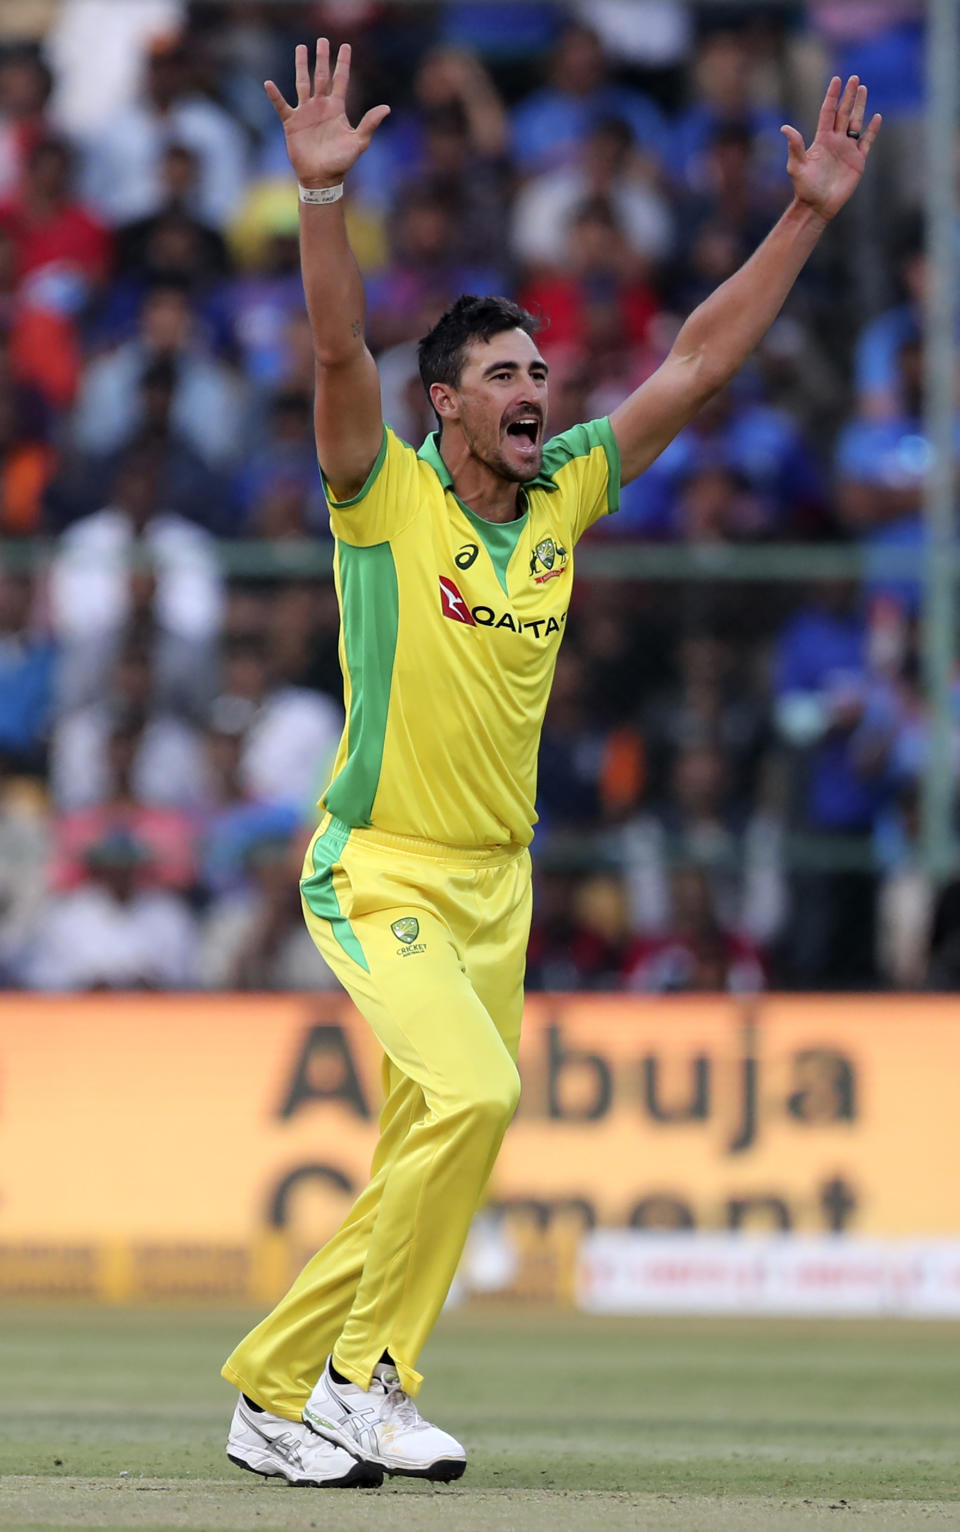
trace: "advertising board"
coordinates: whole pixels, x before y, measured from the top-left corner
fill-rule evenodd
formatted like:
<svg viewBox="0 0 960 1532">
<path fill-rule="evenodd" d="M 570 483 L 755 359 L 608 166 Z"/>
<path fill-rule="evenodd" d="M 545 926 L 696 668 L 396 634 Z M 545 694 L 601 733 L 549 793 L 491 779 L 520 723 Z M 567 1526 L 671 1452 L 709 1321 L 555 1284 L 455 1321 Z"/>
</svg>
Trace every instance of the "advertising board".
<svg viewBox="0 0 960 1532">
<path fill-rule="evenodd" d="M 565 1250 L 593 1227 L 709 1232 L 847 1234 L 887 1239 L 960 1235 L 960 1118 L 954 1102 L 960 1059 L 960 1007 L 949 997 L 680 997 L 530 996 L 520 1063 L 525 1092 L 489 1189 L 491 1202 L 528 1246 L 547 1235 Z M 364 1022 L 341 996 L 99 996 L 6 997 L 0 1010 L 0 1292 L 58 1285 L 58 1273 L 75 1272 L 68 1289 L 122 1297 L 183 1270 L 186 1289 L 262 1294 L 285 1281 L 289 1262 L 330 1234 L 363 1184 L 376 1133 L 381 1055 Z"/>
</svg>

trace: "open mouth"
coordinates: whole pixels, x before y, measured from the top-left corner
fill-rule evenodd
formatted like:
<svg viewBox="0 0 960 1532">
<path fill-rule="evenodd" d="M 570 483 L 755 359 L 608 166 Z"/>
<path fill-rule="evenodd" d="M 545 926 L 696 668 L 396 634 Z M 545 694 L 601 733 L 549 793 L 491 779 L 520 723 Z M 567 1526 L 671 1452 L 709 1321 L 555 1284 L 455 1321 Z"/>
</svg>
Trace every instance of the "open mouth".
<svg viewBox="0 0 960 1532">
<path fill-rule="evenodd" d="M 522 417 L 512 422 L 506 429 L 506 434 L 519 442 L 523 442 L 535 447 L 539 439 L 540 429 L 540 423 L 537 417 Z"/>
</svg>

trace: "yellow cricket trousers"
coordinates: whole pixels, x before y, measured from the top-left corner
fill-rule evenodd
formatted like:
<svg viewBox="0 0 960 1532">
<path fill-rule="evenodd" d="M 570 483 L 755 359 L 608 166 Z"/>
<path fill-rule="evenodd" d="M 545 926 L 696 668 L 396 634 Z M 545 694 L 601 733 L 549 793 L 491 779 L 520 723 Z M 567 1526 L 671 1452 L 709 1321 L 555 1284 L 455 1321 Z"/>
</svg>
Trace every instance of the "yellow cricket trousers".
<svg viewBox="0 0 960 1532">
<path fill-rule="evenodd" d="M 348 826 L 327 813 L 307 851 L 301 885 L 305 917 L 313 939 L 371 1026 L 384 1050 L 384 1104 L 369 1184 L 334 1237 L 312 1258 L 274 1310 L 241 1342 L 223 1367 L 223 1376 L 273 1414 L 297 1420 L 330 1352 L 339 1371 L 365 1389 L 384 1350 L 389 1350 L 406 1391 L 415 1396 L 422 1380 L 414 1365 L 442 1307 L 460 1258 L 469 1227 L 520 1095 L 516 1063 L 522 1015 L 524 966 L 531 911 L 530 857 L 524 847 L 459 848 Z"/>
</svg>

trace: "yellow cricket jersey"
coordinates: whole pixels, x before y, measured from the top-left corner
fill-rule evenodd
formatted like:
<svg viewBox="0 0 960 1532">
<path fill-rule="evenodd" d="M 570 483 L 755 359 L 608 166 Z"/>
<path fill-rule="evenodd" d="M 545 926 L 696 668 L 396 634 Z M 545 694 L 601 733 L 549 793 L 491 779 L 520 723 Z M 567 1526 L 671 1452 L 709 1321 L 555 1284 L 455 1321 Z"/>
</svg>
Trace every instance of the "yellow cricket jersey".
<svg viewBox="0 0 960 1532">
<path fill-rule="evenodd" d="M 322 807 L 348 824 L 460 846 L 527 845 L 532 838 L 539 738 L 570 601 L 576 541 L 598 517 L 619 507 L 620 455 L 607 418 L 574 427 L 545 444 L 541 474 L 522 490 L 523 514 L 506 524 L 488 522 L 457 499 L 434 434 L 417 453 L 386 427 L 381 451 L 360 494 L 339 503 L 327 492 L 336 547 L 335 576 L 341 615 L 340 662 L 344 677 L 347 721 Z"/>
</svg>

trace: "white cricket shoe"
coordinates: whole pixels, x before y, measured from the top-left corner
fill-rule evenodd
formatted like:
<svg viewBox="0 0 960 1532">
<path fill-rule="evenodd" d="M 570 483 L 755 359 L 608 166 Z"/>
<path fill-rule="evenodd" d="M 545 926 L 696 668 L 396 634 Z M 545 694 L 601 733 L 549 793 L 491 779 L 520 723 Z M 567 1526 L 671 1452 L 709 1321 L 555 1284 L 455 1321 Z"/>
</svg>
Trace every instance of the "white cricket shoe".
<svg viewBox="0 0 960 1532">
<path fill-rule="evenodd" d="M 466 1468 L 466 1451 L 457 1440 L 424 1420 L 411 1397 L 403 1391 L 396 1369 L 390 1364 L 377 1364 L 369 1392 L 353 1384 L 340 1384 L 331 1377 L 329 1359 L 303 1411 L 303 1422 L 319 1435 L 392 1475 L 405 1475 L 447 1483 L 462 1476 Z"/>
<path fill-rule="evenodd" d="M 252 1410 L 241 1396 L 235 1409 L 226 1449 L 229 1460 L 238 1466 L 265 1477 L 278 1477 L 293 1485 L 307 1487 L 379 1487 L 383 1478 L 382 1472 L 373 1465 L 358 1461 L 355 1456 L 319 1437 L 304 1425 L 271 1414 Z"/>
</svg>

